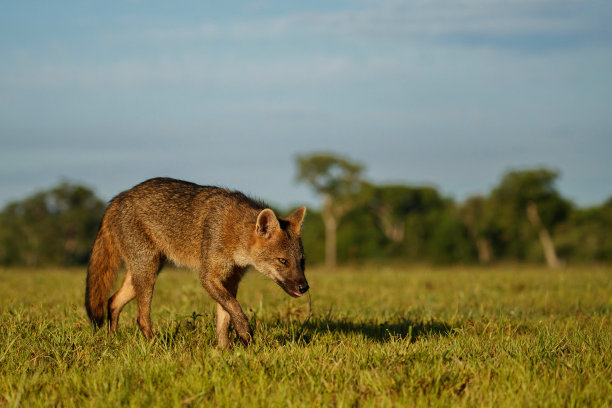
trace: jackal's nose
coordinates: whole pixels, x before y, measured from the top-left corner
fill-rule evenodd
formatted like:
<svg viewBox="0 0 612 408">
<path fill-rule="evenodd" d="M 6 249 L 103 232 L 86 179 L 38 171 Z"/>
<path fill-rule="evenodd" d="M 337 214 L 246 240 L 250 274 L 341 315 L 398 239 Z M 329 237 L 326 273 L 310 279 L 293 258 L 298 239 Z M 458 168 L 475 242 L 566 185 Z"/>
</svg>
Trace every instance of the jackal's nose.
<svg viewBox="0 0 612 408">
<path fill-rule="evenodd" d="M 302 294 L 303 294 L 309 290 L 309 285 L 307 284 L 303 284 L 298 287 L 299 292 Z"/>
</svg>

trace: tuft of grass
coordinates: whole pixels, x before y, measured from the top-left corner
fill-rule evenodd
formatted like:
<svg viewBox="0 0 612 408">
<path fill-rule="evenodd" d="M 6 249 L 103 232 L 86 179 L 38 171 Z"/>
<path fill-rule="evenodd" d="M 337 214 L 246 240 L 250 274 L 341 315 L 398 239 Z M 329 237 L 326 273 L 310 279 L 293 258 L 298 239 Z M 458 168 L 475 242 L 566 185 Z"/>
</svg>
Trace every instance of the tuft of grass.
<svg viewBox="0 0 612 408">
<path fill-rule="evenodd" d="M 146 341 L 135 325 L 136 303 L 130 304 L 124 310 L 117 334 L 110 338 L 104 330 L 95 331 L 88 322 L 83 307 L 85 269 L 59 270 L 0 269 L 0 407 L 35 406 L 355 406 L 610 406 L 612 393 L 612 317 L 612 267 L 584 267 L 555 271 L 523 267 L 471 268 L 379 267 L 372 266 L 329 271 L 320 268 L 307 272 L 312 291 L 301 299 L 290 299 L 272 282 L 251 271 L 240 286 L 239 299 L 254 329 L 255 343 L 246 349 L 238 344 L 226 353 L 215 348 L 214 305 L 192 272 L 172 269 L 161 273 L 154 293 L 152 321 L 157 335 L 155 342 Z"/>
</svg>

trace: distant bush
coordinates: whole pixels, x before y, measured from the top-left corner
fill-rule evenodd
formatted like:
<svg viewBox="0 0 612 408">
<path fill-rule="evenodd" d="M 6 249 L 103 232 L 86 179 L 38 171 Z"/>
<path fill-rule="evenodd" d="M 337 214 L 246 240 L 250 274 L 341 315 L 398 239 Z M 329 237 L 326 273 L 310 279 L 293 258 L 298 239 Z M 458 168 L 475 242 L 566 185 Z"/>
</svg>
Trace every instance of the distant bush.
<svg viewBox="0 0 612 408">
<path fill-rule="evenodd" d="M 87 262 L 90 249 L 96 234 L 105 206 L 88 187 L 64 182 L 52 189 L 39 192 L 21 201 L 8 204 L 0 214 L 0 263 L 6 265 L 24 265 L 29 266 L 52 265 L 79 265 Z"/>
</svg>

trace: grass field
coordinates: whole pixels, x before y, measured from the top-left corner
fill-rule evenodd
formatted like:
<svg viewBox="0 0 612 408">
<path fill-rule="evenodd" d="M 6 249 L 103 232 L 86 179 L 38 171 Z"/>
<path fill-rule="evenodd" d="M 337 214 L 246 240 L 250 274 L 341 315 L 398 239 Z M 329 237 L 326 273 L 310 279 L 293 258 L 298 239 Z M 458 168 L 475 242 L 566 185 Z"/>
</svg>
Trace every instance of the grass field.
<svg viewBox="0 0 612 408">
<path fill-rule="evenodd" d="M 213 320 L 214 305 L 192 271 L 164 270 L 158 279 L 153 304 L 153 324 L 158 336 L 155 342 L 146 342 L 135 325 L 136 302 L 125 308 L 117 335 L 110 338 L 104 330 L 93 331 L 82 306 L 85 270 L 34 270 L 0 269 L 0 406 L 232 406 L 299 407 L 322 406 L 584 406 L 599 407 L 612 405 L 612 267 L 575 267 L 558 272 L 528 267 L 473 268 L 363 267 L 332 272 L 314 268 L 307 272 L 311 288 L 310 297 L 291 299 L 276 285 L 252 270 L 242 283 L 238 297 L 254 329 L 256 341 L 249 349 L 237 346 L 225 353 L 216 350 Z"/>
</svg>

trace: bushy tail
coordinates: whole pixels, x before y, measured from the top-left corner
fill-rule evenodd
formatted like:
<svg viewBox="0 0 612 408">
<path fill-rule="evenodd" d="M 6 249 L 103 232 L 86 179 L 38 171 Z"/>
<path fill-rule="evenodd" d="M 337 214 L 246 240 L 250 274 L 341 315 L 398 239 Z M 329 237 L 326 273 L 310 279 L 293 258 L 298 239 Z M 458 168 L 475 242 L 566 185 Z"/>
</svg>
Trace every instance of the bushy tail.
<svg viewBox="0 0 612 408">
<path fill-rule="evenodd" d="M 105 319 L 105 312 L 109 289 L 112 285 L 116 277 L 120 261 L 119 255 L 111 239 L 111 236 L 105 224 L 106 218 L 104 216 L 93 246 L 88 268 L 85 297 L 85 305 L 89 318 L 97 327 L 101 327 Z"/>
</svg>

